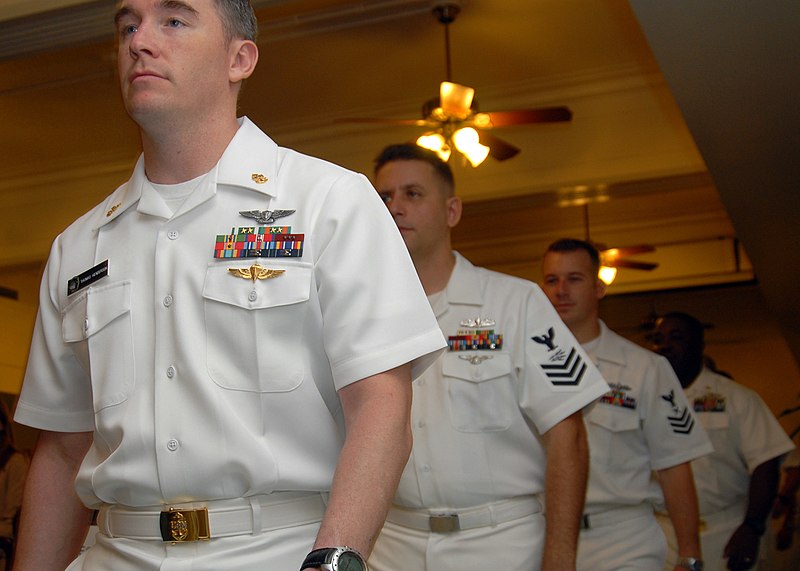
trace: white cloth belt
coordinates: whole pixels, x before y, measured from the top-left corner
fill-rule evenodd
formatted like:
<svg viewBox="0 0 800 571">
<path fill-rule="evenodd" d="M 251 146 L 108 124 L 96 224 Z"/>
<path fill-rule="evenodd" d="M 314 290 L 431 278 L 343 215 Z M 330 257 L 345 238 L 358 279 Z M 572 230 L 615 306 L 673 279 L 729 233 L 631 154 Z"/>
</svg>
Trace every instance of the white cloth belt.
<svg viewBox="0 0 800 571">
<path fill-rule="evenodd" d="M 650 504 L 641 504 L 609 509 L 595 513 L 583 514 L 581 521 L 581 529 L 583 530 L 616 524 L 625 521 L 653 513 L 653 506 Z"/>
<path fill-rule="evenodd" d="M 737 527 L 743 522 L 746 514 L 747 503 L 745 499 L 724 509 L 713 513 L 700 514 L 701 532 L 705 528 L 713 528 L 722 523 L 727 523 L 736 522 Z"/>
<path fill-rule="evenodd" d="M 132 507 L 115 504 L 105 504 L 99 509 L 98 520 L 99 532 L 111 537 L 121 537 L 144 540 L 165 540 L 161 532 L 162 514 L 172 509 L 189 511 L 208 509 L 208 536 L 212 538 L 251 534 L 256 535 L 266 531 L 319 522 L 324 515 L 328 494 L 303 492 L 277 492 L 271 494 L 235 499 L 141 507 Z"/>
<path fill-rule="evenodd" d="M 537 513 L 542 512 L 542 503 L 534 496 L 521 496 L 484 505 L 479 507 L 454 510 L 443 510 L 415 509 L 393 505 L 390 509 L 386 521 L 414 529 L 443 533 L 495 525 Z"/>
</svg>

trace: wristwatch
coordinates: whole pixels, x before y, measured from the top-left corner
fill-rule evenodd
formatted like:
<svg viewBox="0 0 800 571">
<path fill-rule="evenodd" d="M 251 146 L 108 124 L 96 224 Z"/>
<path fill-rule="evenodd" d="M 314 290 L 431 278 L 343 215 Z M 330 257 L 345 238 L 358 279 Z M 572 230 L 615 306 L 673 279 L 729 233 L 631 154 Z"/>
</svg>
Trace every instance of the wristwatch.
<svg viewBox="0 0 800 571">
<path fill-rule="evenodd" d="M 301 571 L 306 568 L 319 568 L 323 571 L 369 571 L 366 562 L 361 554 L 357 551 L 349 547 L 343 546 L 317 549 L 310 552 L 306 557 L 301 567 Z"/>
<path fill-rule="evenodd" d="M 691 571 L 703 571 L 704 567 L 703 560 L 692 557 L 682 557 L 678 559 L 676 566 L 683 567 Z"/>
</svg>

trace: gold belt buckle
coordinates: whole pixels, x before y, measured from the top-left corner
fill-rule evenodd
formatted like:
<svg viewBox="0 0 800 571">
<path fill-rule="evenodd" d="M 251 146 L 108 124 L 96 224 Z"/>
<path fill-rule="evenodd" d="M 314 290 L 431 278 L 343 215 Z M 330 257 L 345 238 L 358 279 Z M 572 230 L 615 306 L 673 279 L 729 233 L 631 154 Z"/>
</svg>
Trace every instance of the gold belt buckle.
<svg viewBox="0 0 800 571">
<path fill-rule="evenodd" d="M 459 514 L 436 514 L 429 516 L 429 524 L 431 532 L 442 533 L 447 533 L 460 530 Z"/>
<path fill-rule="evenodd" d="M 174 508 L 170 508 L 169 510 L 160 512 L 160 530 L 163 541 L 168 542 L 191 542 L 210 539 L 208 512 L 206 508 L 190 510 L 182 510 Z"/>
</svg>

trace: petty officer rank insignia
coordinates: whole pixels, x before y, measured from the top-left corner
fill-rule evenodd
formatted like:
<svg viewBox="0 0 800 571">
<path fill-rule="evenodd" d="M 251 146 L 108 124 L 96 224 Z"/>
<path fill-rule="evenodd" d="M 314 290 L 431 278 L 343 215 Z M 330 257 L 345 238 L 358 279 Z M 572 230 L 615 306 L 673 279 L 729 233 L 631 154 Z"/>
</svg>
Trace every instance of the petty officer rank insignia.
<svg viewBox="0 0 800 571">
<path fill-rule="evenodd" d="M 588 367 L 580 353 L 575 347 L 563 348 L 556 344 L 554 327 L 550 327 L 545 334 L 532 336 L 531 340 L 545 347 L 547 351 L 544 360 L 538 364 L 544 374 L 554 387 L 578 387 Z"/>
<path fill-rule="evenodd" d="M 302 257 L 304 238 L 304 234 L 292 234 L 290 226 L 277 226 L 275 227 L 248 227 L 232 228 L 230 234 L 216 235 L 213 258 L 269 258 Z"/>
<path fill-rule="evenodd" d="M 726 408 L 726 400 L 724 396 L 719 394 L 708 391 L 705 395 L 695 398 L 693 404 L 693 410 L 696 412 L 725 412 Z"/>
<path fill-rule="evenodd" d="M 630 391 L 632 387 L 619 383 L 609 383 L 611 390 L 601 397 L 600 401 L 601 403 L 631 409 L 636 409 L 637 404 L 636 399 L 628 395 L 628 391 Z"/>
<path fill-rule="evenodd" d="M 677 434 L 690 434 L 694 425 L 694 419 L 690 412 L 688 407 L 682 407 L 675 403 L 675 393 L 672 389 L 667 395 L 661 395 L 661 398 L 668 403 L 671 409 L 671 414 L 667 415 L 667 419 L 673 432 Z"/>
</svg>

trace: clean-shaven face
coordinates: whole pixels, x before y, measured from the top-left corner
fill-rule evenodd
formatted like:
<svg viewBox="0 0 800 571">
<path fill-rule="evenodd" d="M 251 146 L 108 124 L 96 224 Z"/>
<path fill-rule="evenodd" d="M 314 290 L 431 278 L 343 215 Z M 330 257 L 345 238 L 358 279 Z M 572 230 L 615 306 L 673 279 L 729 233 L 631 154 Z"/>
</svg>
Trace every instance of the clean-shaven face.
<svg viewBox="0 0 800 571">
<path fill-rule="evenodd" d="M 392 215 L 413 259 L 424 256 L 448 241 L 450 228 L 457 222 L 448 206 L 450 202 L 458 199 L 448 195 L 445 184 L 438 175 L 432 165 L 420 160 L 398 160 L 385 163 L 375 175 L 375 187 Z"/>
<path fill-rule="evenodd" d="M 202 117 L 220 103 L 220 98 L 229 93 L 228 73 L 230 56 L 219 14 L 213 0 L 121 0 L 115 19 L 118 43 L 118 69 L 122 95 L 128 113 L 138 122 L 154 116 L 163 118 Z"/>
<path fill-rule="evenodd" d="M 570 328 L 581 325 L 597 318 L 599 300 L 603 297 L 604 289 L 598 278 L 588 253 L 579 250 L 571 252 L 546 252 L 543 262 L 543 290 L 565 324 Z"/>
</svg>

